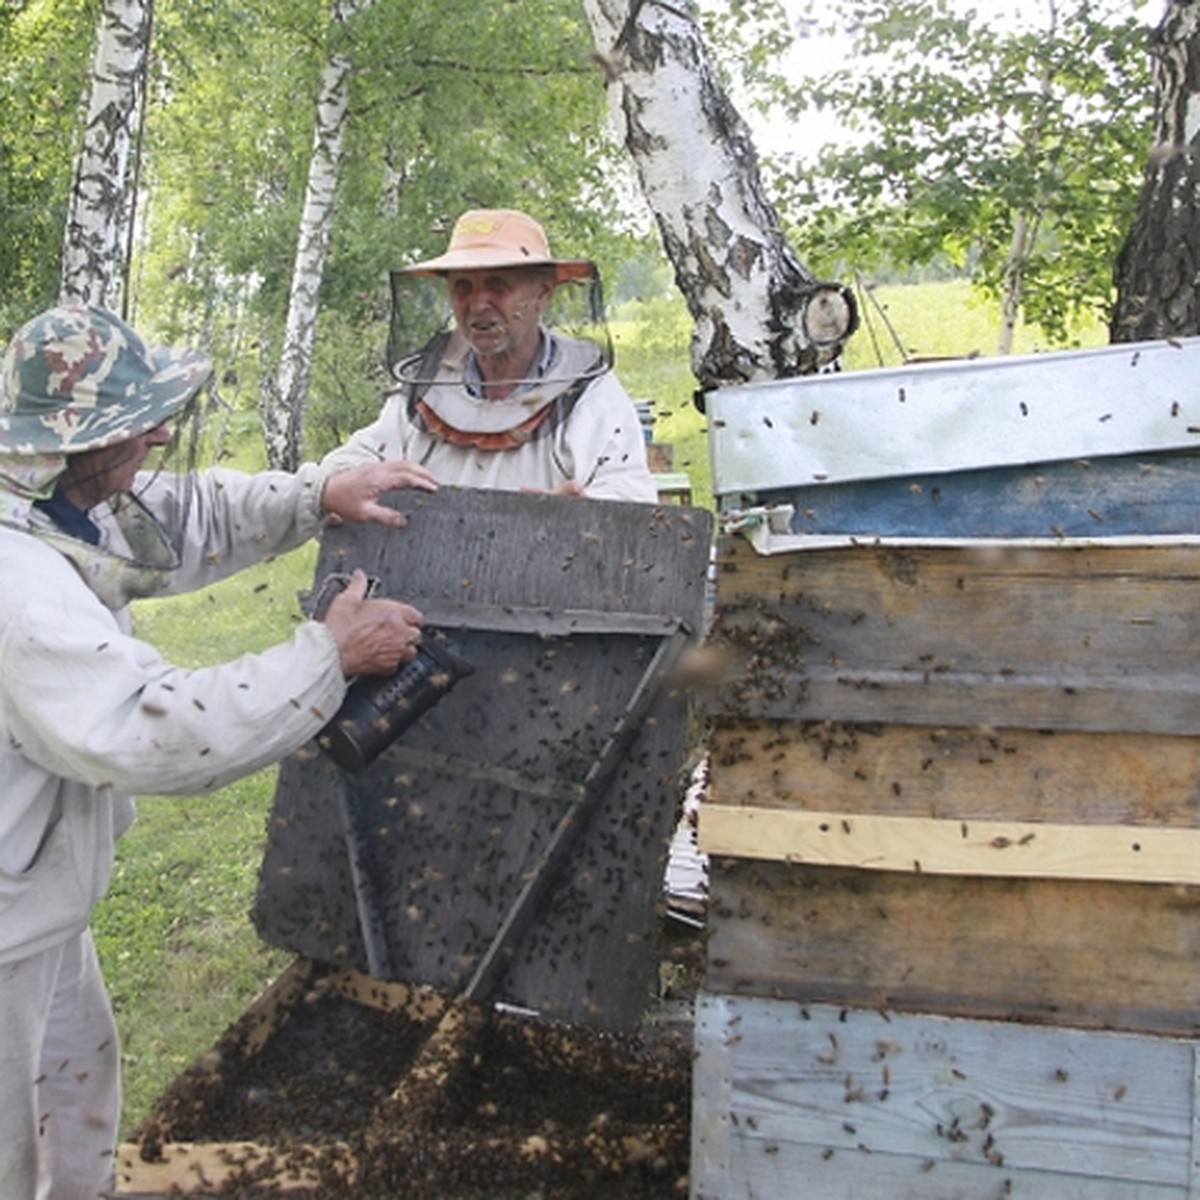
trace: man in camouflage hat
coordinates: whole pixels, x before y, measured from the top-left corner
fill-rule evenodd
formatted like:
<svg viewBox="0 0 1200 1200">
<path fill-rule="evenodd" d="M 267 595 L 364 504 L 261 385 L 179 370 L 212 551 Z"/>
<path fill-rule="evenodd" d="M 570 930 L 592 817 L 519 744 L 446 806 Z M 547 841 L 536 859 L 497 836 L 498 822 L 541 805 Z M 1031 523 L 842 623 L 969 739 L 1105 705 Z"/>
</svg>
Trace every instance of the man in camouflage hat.
<svg viewBox="0 0 1200 1200">
<path fill-rule="evenodd" d="M 199 353 L 149 349 L 133 329 L 101 308 L 59 307 L 30 320 L 13 338 L 0 365 L 0 1108 L 0 1196 L 8 1200 L 92 1200 L 111 1185 L 120 1099 L 117 1035 L 88 927 L 90 909 L 107 888 L 116 840 L 133 820 L 132 793 L 195 795 L 270 764 L 305 744 L 338 708 L 351 676 L 389 673 L 414 655 L 422 619 L 416 609 L 392 600 L 366 598 L 366 579 L 360 573 L 320 620 L 305 620 L 289 639 L 260 654 L 196 671 L 175 667 L 132 634 L 127 605 L 132 598 L 199 587 L 301 543 L 318 531 L 325 517 L 402 523 L 378 497 L 395 487 L 435 488 L 429 472 L 407 463 L 381 464 L 327 478 L 312 464 L 296 472 L 151 474 L 140 469 L 208 379 L 212 365 Z"/>
</svg>

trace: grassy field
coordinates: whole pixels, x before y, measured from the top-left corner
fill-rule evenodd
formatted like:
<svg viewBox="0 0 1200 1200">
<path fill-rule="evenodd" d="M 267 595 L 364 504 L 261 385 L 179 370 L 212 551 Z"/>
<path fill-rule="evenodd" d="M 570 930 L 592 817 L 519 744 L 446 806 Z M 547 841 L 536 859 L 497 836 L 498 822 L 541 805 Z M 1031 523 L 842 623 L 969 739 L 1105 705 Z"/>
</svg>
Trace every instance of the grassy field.
<svg viewBox="0 0 1200 1200">
<path fill-rule="evenodd" d="M 291 954 L 264 946 L 247 921 L 265 838 L 265 822 L 275 781 L 275 770 L 263 770 L 211 795 L 191 798 L 140 797 L 138 820 L 121 843 L 109 895 L 96 911 L 94 930 L 123 1040 L 126 1128 L 132 1128 L 171 1079 L 192 1062 L 290 960 Z M 135 611 L 136 632 L 181 666 L 199 666 L 232 658 L 282 640 L 299 616 L 297 593 L 312 583 L 315 547 L 306 547 L 193 595 L 137 603 Z"/>
<path fill-rule="evenodd" d="M 125 1129 L 128 1133 L 171 1079 L 201 1054 L 291 958 L 287 952 L 263 946 L 248 923 L 275 776 L 269 769 L 204 798 L 142 798 L 139 820 L 121 844 L 110 894 L 97 910 L 94 927 L 123 1038 L 126 1088 Z M 137 631 L 173 661 L 192 667 L 220 661 L 283 639 L 299 616 L 297 593 L 311 584 L 316 551 L 310 546 L 193 596 L 138 603 L 135 610 Z M 691 473 L 697 503 L 712 503 L 704 418 L 692 402 L 694 385 L 688 365 L 689 322 L 680 302 L 663 300 L 618 312 L 613 320 L 618 372 L 632 396 L 654 401 L 657 439 L 674 444 L 676 468 Z M 849 370 L 900 362 L 893 331 L 910 355 L 959 356 L 992 352 L 998 326 L 995 312 L 972 304 L 965 283 L 877 289 L 866 306 L 864 330 L 855 338 L 845 361 Z M 260 466 L 252 414 L 243 414 L 236 441 L 244 468 Z M 1029 331 L 1020 331 L 1018 352 L 1042 349 Z M 1082 345 L 1104 342 L 1100 327 L 1080 332 Z"/>
</svg>

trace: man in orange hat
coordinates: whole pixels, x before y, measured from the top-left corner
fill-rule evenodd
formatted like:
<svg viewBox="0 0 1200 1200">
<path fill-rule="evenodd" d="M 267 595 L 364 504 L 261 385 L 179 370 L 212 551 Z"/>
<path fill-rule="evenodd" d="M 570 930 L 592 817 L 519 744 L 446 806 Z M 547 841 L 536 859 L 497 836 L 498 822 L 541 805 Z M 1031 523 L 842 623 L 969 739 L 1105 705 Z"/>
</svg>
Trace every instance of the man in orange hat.
<svg viewBox="0 0 1200 1200">
<path fill-rule="evenodd" d="M 379 417 L 323 460 L 326 472 L 373 461 L 400 459 L 422 464 L 443 484 L 509 490 L 535 490 L 654 503 L 658 494 L 647 464 L 644 436 L 634 405 L 612 371 L 608 343 L 564 335 L 547 320 L 547 313 L 560 287 L 581 285 L 593 289 L 593 323 L 600 324 L 598 270 L 590 260 L 553 258 L 542 226 L 525 214 L 511 209 L 483 209 L 466 212 L 456 223 L 444 254 L 400 269 L 398 276 L 439 277 L 446 281 L 454 326 L 393 368 L 398 384 L 389 393 Z"/>
</svg>

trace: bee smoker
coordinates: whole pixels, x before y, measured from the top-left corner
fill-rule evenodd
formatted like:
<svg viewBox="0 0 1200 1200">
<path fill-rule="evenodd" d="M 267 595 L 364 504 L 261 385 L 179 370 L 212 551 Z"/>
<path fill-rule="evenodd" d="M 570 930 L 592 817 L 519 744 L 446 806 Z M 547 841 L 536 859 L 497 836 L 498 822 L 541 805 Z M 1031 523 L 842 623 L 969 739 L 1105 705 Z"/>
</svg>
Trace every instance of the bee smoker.
<svg viewBox="0 0 1200 1200">
<path fill-rule="evenodd" d="M 362 771 L 464 678 L 474 672 L 474 665 L 461 657 L 443 633 L 425 628 L 416 656 L 390 676 L 360 676 L 350 687 L 338 711 L 316 737 L 318 745 L 342 769 L 352 772 Z M 324 581 L 315 611 L 318 615 L 346 582 L 347 576 L 331 576 Z"/>
</svg>

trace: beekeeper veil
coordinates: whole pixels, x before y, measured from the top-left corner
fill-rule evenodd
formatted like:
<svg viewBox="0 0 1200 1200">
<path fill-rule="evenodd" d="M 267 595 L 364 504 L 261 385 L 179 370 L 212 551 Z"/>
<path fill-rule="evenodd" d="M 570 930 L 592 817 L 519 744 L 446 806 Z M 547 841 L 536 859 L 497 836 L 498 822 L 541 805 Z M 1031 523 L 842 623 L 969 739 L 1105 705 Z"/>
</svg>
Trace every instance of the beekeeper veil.
<svg viewBox="0 0 1200 1200">
<path fill-rule="evenodd" d="M 610 370 L 613 356 L 611 338 L 605 317 L 598 266 L 587 259 L 553 257 L 543 227 L 525 213 L 508 209 L 478 209 L 463 214 L 455 224 L 445 253 L 391 271 L 392 308 L 387 351 L 389 371 L 400 384 L 413 384 L 423 389 L 434 383 L 440 365 L 464 357 L 465 349 L 454 344 L 456 338 L 446 285 L 447 277 L 457 272 L 522 270 L 541 273 L 555 286 L 540 319 L 548 330 L 589 347 L 582 372 L 590 376 Z M 579 353 L 543 365 L 541 383 L 567 385 L 580 376 Z M 555 371 L 570 372 L 570 378 L 554 379 Z"/>
<path fill-rule="evenodd" d="M 97 556 L 114 556 L 147 574 L 144 595 L 160 589 L 150 579 L 177 567 L 192 502 L 192 472 L 199 452 L 204 388 L 213 373 L 210 358 L 193 350 L 148 347 L 139 334 L 114 314 L 95 306 L 61 305 L 34 317 L 12 337 L 0 366 L 0 521 L 52 539 L 69 553 L 72 541 L 94 544 Z M 85 508 L 63 502 L 64 493 L 87 495 L 109 478 L 122 480 L 119 490 L 96 496 Z M 151 512 L 144 501 L 147 490 L 158 485 L 169 499 Z M 162 430 L 150 458 L 136 462 L 145 450 L 143 435 Z M 70 555 L 78 565 L 89 557 L 81 551 Z M 128 479 L 122 478 L 122 461 L 129 461 Z"/>
</svg>

